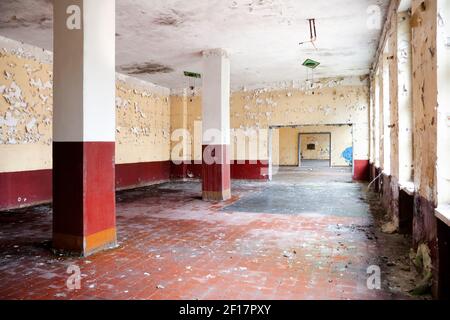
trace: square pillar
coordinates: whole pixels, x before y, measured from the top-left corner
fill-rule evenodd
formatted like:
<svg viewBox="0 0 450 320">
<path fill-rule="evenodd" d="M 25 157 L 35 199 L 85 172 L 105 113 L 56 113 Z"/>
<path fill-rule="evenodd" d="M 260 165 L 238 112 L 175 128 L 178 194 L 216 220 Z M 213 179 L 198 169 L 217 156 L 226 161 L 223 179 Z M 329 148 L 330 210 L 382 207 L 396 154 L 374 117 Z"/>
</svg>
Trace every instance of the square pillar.
<svg viewBox="0 0 450 320">
<path fill-rule="evenodd" d="M 208 50 L 203 52 L 203 77 L 202 100 L 203 157 L 202 168 L 202 191 L 203 199 L 207 201 L 221 201 L 231 199 L 230 166 L 230 63 L 229 57 L 226 51 L 222 49 Z"/>
<path fill-rule="evenodd" d="M 54 0 L 54 104 L 53 127 L 53 244 L 54 248 L 77 253 L 86 256 L 100 250 L 116 246 L 115 189 L 115 1 L 107 0 Z"/>
</svg>

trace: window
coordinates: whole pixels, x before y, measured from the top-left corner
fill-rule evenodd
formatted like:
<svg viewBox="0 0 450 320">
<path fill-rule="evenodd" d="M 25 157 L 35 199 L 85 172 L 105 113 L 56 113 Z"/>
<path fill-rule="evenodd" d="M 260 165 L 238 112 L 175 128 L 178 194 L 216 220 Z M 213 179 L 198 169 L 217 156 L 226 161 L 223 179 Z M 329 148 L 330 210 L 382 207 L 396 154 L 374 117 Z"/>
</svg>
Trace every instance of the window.
<svg viewBox="0 0 450 320">
<path fill-rule="evenodd" d="M 437 47 L 438 97 L 438 115 L 437 156 L 437 180 L 438 206 L 442 207 L 450 204 L 450 115 L 450 39 L 450 26 L 449 22 L 450 16 L 450 2 L 441 0 L 439 2 L 438 29 Z"/>
<path fill-rule="evenodd" d="M 389 41 L 387 41 L 384 52 L 383 59 L 383 79 L 382 77 L 383 91 L 382 109 L 383 117 L 382 119 L 383 123 L 383 163 L 382 167 L 385 174 L 390 175 L 391 140 L 390 108 L 390 70 L 389 66 L 390 64 L 390 60 L 388 55 L 389 51 Z"/>
<path fill-rule="evenodd" d="M 399 148 L 398 166 L 399 168 L 399 182 L 404 186 L 411 185 L 413 180 L 413 131 L 412 92 L 412 73 L 411 40 L 410 15 L 408 6 L 404 5 L 403 11 L 398 13 L 397 44 L 398 70 L 398 108 L 399 130 L 398 142 Z"/>
<path fill-rule="evenodd" d="M 315 150 L 316 148 L 315 144 L 308 144 L 307 146 L 307 150 Z"/>
</svg>

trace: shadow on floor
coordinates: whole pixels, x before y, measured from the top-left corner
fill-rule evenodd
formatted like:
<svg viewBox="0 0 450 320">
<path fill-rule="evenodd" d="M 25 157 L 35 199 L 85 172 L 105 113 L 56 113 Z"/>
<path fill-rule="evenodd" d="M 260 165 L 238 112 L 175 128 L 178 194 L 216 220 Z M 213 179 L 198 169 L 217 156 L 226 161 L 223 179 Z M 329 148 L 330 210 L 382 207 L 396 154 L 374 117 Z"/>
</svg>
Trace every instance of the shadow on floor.
<svg viewBox="0 0 450 320">
<path fill-rule="evenodd" d="M 398 235 L 382 235 L 377 228 L 378 215 L 383 216 L 373 195 L 365 193 L 365 184 L 351 182 L 351 172 L 337 169 L 331 172 L 328 168 L 321 171 L 303 172 L 281 171 L 271 183 L 232 182 L 233 199 L 224 203 L 203 202 L 199 198 L 201 186 L 199 182 L 175 182 L 117 193 L 117 223 L 119 247 L 84 258 L 53 254 L 46 245 L 51 239 L 51 205 L 0 213 L 0 299 L 246 299 L 410 299 L 405 282 L 414 281 L 414 270 L 407 270 L 400 263 L 409 250 L 408 239 Z M 382 271 L 382 290 L 370 290 L 367 286 L 367 267 L 378 264 Z M 67 289 L 67 268 L 72 265 L 79 266 L 81 273 L 81 290 Z M 239 212 L 246 207 L 252 212 Z"/>
</svg>

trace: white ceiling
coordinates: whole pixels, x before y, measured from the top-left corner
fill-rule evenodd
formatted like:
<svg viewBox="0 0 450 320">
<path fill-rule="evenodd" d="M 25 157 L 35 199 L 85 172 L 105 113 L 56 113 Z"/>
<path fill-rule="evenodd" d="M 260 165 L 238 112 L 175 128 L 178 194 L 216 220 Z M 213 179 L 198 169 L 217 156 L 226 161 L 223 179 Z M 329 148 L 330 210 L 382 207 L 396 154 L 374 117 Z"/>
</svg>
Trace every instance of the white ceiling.
<svg viewBox="0 0 450 320">
<path fill-rule="evenodd" d="M 389 0 L 197 0 L 117 0 L 116 52 L 117 71 L 135 76 L 169 88 L 179 88 L 188 86 L 188 79 L 183 76 L 183 70 L 201 72 L 201 51 L 210 48 L 225 48 L 230 52 L 232 67 L 232 87 L 255 86 L 280 82 L 306 79 L 306 69 L 300 65 L 308 57 L 322 62 L 315 72 L 315 77 L 327 77 L 368 74 L 382 30 L 367 28 L 368 8 L 373 5 L 380 6 L 383 22 Z M 0 0 L 0 35 L 52 50 L 52 15 L 51 0 Z M 316 51 L 310 44 L 298 45 L 309 38 L 308 17 L 316 19 L 318 38 Z"/>
</svg>

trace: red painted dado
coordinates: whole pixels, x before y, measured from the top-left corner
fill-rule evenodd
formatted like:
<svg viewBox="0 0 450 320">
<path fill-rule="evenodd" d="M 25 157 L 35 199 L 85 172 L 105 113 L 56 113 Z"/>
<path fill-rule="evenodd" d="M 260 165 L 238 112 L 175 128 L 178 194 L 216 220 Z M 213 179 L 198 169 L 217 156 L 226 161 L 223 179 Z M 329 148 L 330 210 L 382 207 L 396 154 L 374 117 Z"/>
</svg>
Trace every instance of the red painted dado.
<svg viewBox="0 0 450 320">
<path fill-rule="evenodd" d="M 269 176 L 268 175 L 269 165 L 268 161 L 254 160 L 247 160 L 243 161 L 236 161 L 232 162 L 231 167 L 231 178 L 241 180 L 268 180 Z"/>
<path fill-rule="evenodd" d="M 244 161 L 231 161 L 230 168 L 230 174 L 232 180 L 268 180 L 268 161 L 254 161 L 246 160 Z M 202 164 L 198 163 L 190 163 L 189 161 L 185 163 L 171 163 L 171 178 L 176 179 L 191 178 L 202 179 Z"/>
<path fill-rule="evenodd" d="M 171 161 L 161 161 L 159 162 L 153 162 L 137 163 L 116 165 L 116 189 L 124 189 L 145 186 L 150 184 L 169 180 L 171 173 Z"/>
<path fill-rule="evenodd" d="M 354 160 L 354 166 L 353 171 L 354 171 L 353 175 L 353 179 L 359 181 L 365 181 L 369 180 L 370 171 L 370 167 L 369 160 Z"/>
<path fill-rule="evenodd" d="M 4 210 L 48 202 L 52 195 L 52 170 L 34 170 L 36 171 L 13 172 L 0 173 L 0 210 Z"/>
<path fill-rule="evenodd" d="M 115 171 L 114 164 L 115 142 L 53 142 L 53 234 L 77 237 L 85 237 L 115 227 Z"/>
</svg>

